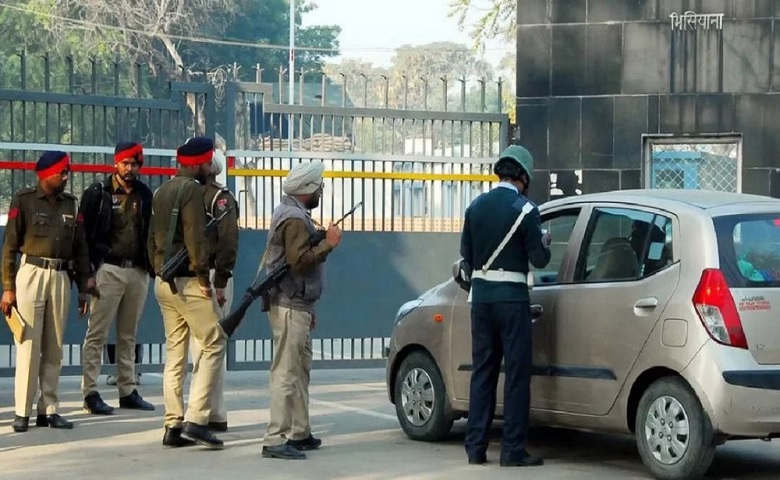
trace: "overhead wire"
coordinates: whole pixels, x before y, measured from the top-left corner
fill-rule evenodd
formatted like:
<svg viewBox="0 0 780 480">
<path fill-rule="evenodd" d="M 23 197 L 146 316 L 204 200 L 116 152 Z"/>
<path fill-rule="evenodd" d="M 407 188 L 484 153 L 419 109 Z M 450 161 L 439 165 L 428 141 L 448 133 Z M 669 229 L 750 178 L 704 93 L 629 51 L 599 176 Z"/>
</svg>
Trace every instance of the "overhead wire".
<svg viewBox="0 0 780 480">
<path fill-rule="evenodd" d="M 40 12 L 1 2 L 0 6 L 13 10 L 37 16 L 43 16 L 61 21 L 86 27 L 124 32 L 151 37 L 160 37 L 197 43 L 211 44 L 260 49 L 277 50 L 289 50 L 290 46 L 282 44 L 268 44 L 231 39 L 223 39 L 198 36 L 183 35 L 164 33 L 154 33 L 139 29 L 98 23 L 44 12 Z M 308 47 L 296 45 L 295 49 L 301 51 L 334 53 L 353 52 L 396 52 L 399 47 L 341 47 L 337 48 L 319 47 Z M 439 48 L 413 47 L 417 51 L 427 51 L 436 52 L 459 51 L 455 49 Z M 512 51 L 515 47 L 497 47 L 481 49 L 485 51 Z"/>
</svg>

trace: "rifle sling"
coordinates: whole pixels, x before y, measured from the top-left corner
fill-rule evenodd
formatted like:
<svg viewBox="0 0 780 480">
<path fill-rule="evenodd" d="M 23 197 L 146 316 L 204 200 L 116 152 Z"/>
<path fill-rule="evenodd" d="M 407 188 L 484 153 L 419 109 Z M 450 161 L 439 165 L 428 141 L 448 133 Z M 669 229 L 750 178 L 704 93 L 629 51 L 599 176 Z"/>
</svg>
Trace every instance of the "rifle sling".
<svg viewBox="0 0 780 480">
<path fill-rule="evenodd" d="M 183 194 L 184 187 L 187 182 L 186 180 L 179 185 L 174 202 L 174 206 L 171 213 L 171 217 L 169 221 L 164 255 L 163 264 L 167 263 L 170 259 L 173 240 L 178 222 L 178 217 L 181 204 L 181 198 Z"/>
</svg>

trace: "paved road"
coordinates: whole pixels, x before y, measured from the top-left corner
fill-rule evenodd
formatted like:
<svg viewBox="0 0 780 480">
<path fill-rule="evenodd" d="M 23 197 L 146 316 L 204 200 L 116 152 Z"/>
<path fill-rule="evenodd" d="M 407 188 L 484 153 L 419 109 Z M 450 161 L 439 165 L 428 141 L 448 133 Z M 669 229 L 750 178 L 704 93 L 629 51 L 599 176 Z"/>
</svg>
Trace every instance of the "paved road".
<svg viewBox="0 0 780 480">
<path fill-rule="evenodd" d="M 319 451 L 309 452 L 307 461 L 286 461 L 261 458 L 260 453 L 268 409 L 268 372 L 230 372 L 227 377 L 226 400 L 230 414 L 230 432 L 222 435 L 228 448 L 221 451 L 206 451 L 196 447 L 169 451 L 161 447 L 162 388 L 160 375 L 144 374 L 140 393 L 159 407 L 156 412 L 131 412 L 120 410 L 112 417 L 87 416 L 80 410 L 79 377 L 64 377 L 61 382 L 61 413 L 77 423 L 73 431 L 34 428 L 23 434 L 13 433 L 10 426 L 13 416 L 13 379 L 0 379 L 0 478 L 47 479 L 73 478 L 86 479 L 124 478 L 163 479 L 179 478 L 212 480 L 236 478 L 375 480 L 382 479 L 452 479 L 454 474 L 461 478 L 630 479 L 648 478 L 631 439 L 618 437 L 549 429 L 535 430 L 532 436 L 532 448 L 546 459 L 545 467 L 530 469 L 502 469 L 495 463 L 484 466 L 468 466 L 462 445 L 464 433 L 464 422 L 457 422 L 449 441 L 436 444 L 412 442 L 403 435 L 396 420 L 393 406 L 387 402 L 382 370 L 315 371 L 312 376 L 311 413 L 314 431 L 325 443 Z M 711 478 L 776 479 L 780 473 L 780 444 L 751 441 L 733 443 L 719 448 Z M 497 460 L 499 452 L 500 426 L 496 427 L 489 460 Z M 117 405 L 117 392 L 102 386 L 108 404 Z"/>
</svg>

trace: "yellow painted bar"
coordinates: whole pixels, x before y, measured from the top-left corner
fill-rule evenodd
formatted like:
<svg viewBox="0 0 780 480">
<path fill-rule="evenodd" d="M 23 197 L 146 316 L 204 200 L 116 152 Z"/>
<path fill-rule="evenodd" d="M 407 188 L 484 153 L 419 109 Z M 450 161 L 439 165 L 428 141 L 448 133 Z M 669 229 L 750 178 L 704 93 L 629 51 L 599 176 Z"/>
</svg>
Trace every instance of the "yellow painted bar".
<svg viewBox="0 0 780 480">
<path fill-rule="evenodd" d="M 326 171 L 323 177 L 331 178 L 368 179 L 401 180 L 461 181 L 476 182 L 493 182 L 497 181 L 497 177 L 493 175 L 463 174 L 438 174 L 416 173 L 390 172 L 350 171 Z M 285 177 L 289 171 L 285 170 L 236 169 L 228 169 L 226 173 L 230 176 L 243 177 Z"/>
</svg>

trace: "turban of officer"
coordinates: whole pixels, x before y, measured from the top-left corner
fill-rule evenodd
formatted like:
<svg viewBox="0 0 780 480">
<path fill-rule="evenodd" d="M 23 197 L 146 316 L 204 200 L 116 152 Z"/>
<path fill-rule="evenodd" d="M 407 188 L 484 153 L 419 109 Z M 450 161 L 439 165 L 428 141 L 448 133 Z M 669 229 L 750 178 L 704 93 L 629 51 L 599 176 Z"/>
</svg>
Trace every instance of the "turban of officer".
<svg viewBox="0 0 780 480">
<path fill-rule="evenodd" d="M 225 156 L 220 149 L 216 149 L 213 156 L 212 161 L 212 171 L 213 175 L 217 176 L 222 173 L 225 161 Z"/>
<path fill-rule="evenodd" d="M 177 149 L 177 161 L 184 166 L 197 166 L 208 162 L 212 160 L 214 151 L 214 143 L 210 138 L 204 137 L 195 137 L 190 139 L 184 144 Z"/>
<path fill-rule="evenodd" d="M 325 165 L 320 161 L 313 161 L 308 163 L 301 163 L 292 168 L 288 174 L 283 185 L 283 190 L 286 195 L 305 195 L 314 193 L 321 186 Z"/>
<path fill-rule="evenodd" d="M 70 159 L 66 152 L 60 151 L 45 151 L 40 157 L 36 164 L 35 169 L 37 175 L 40 179 L 44 179 L 54 175 L 59 175 L 62 171 L 70 169 L 69 168 Z"/>
<path fill-rule="evenodd" d="M 143 149 L 141 144 L 134 142 L 121 142 L 116 145 L 115 150 L 114 159 L 115 165 L 127 159 L 135 158 L 141 167 L 143 164 Z"/>
</svg>

